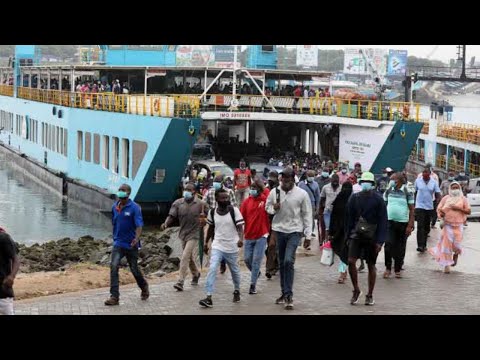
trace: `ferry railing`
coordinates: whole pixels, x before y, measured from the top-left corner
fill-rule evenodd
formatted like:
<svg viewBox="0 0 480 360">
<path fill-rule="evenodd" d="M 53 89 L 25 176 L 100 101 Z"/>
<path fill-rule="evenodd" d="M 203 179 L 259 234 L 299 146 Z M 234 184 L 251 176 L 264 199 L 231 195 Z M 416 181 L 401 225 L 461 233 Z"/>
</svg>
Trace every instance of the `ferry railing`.
<svg viewBox="0 0 480 360">
<path fill-rule="evenodd" d="M 421 151 L 418 155 L 418 160 L 424 162 L 425 160 L 424 153 L 421 153 Z"/>
<path fill-rule="evenodd" d="M 471 163 L 469 163 L 468 166 L 469 173 L 471 177 L 479 177 L 480 175 L 480 165 Z"/>
<path fill-rule="evenodd" d="M 446 159 L 446 155 L 442 154 L 436 156 L 436 160 L 435 167 L 439 168 L 446 169 L 446 163 L 447 165 Z"/>
<path fill-rule="evenodd" d="M 429 133 L 429 122 L 425 120 L 420 120 L 420 122 L 422 122 L 424 124 L 422 128 L 421 133 L 424 134 L 428 135 Z"/>
<path fill-rule="evenodd" d="M 420 121 L 420 104 L 414 104 L 412 110 L 409 103 L 403 102 L 397 102 L 344 99 L 332 97 L 327 98 L 323 97 L 311 97 L 307 98 L 290 96 L 268 96 L 268 99 L 279 113 L 286 113 L 320 115 L 325 115 L 373 120 L 397 120 Z M 236 97 L 239 112 L 273 112 L 272 106 L 260 95 L 249 95 L 243 94 Z M 231 94 L 207 94 L 202 104 L 202 111 L 216 111 L 218 112 L 227 111 L 231 108 L 233 97 Z"/>
<path fill-rule="evenodd" d="M 14 87 L 10 85 L 0 85 L 0 95 L 13 97 L 13 95 Z"/>
<path fill-rule="evenodd" d="M 453 124 L 449 125 L 444 124 L 437 126 L 437 136 L 442 137 L 448 138 L 456 140 L 470 143 L 480 145 L 480 126 L 473 125 L 467 124 Z"/>
<path fill-rule="evenodd" d="M 17 90 L 19 98 L 69 107 L 123 113 L 165 117 L 176 117 L 187 118 L 200 116 L 200 101 L 197 96 L 185 95 L 160 95 L 150 94 L 146 96 L 138 94 L 91 93 L 84 93 L 53 90 L 37 89 L 22 87 Z"/>
<path fill-rule="evenodd" d="M 463 160 L 459 160 L 452 158 L 450 158 L 448 162 L 448 164 L 449 170 L 457 172 L 464 171 L 465 169 Z"/>
</svg>

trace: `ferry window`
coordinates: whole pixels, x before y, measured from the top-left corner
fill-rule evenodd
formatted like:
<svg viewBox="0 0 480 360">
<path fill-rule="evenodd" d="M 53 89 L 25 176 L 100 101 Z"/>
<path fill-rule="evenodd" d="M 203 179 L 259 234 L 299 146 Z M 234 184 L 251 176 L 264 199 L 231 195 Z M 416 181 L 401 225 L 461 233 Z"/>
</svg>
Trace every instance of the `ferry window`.
<svg viewBox="0 0 480 360">
<path fill-rule="evenodd" d="M 168 51 L 175 51 L 176 49 L 176 45 L 168 45 Z"/>
<path fill-rule="evenodd" d="M 147 150 L 147 143 L 142 141 L 133 140 L 132 143 L 132 177 L 135 178 L 139 168 L 142 162 L 144 157 Z"/>
<path fill-rule="evenodd" d="M 87 132 L 85 134 L 85 161 L 90 162 L 91 160 L 91 133 Z"/>
<path fill-rule="evenodd" d="M 119 139 L 118 137 L 114 137 L 112 138 L 113 144 L 112 143 L 113 149 L 112 148 L 113 161 L 113 169 L 112 167 L 113 172 L 118 174 L 119 170 Z"/>
<path fill-rule="evenodd" d="M 63 154 L 66 156 L 67 156 L 68 144 L 68 130 L 66 129 L 64 129 L 64 142 L 63 147 L 64 145 L 64 150 Z"/>
<path fill-rule="evenodd" d="M 272 45 L 262 45 L 262 51 L 269 52 L 273 52 L 274 50 L 273 48 L 275 47 Z"/>
<path fill-rule="evenodd" d="M 127 139 L 122 139 L 122 176 L 129 178 L 129 160 L 130 156 L 129 149 L 129 140 Z"/>
<path fill-rule="evenodd" d="M 96 134 L 94 134 L 94 144 L 93 157 L 93 161 L 95 164 L 99 164 L 100 162 L 100 135 Z"/>
<path fill-rule="evenodd" d="M 38 143 L 38 129 L 39 129 L 38 125 L 38 121 L 36 119 L 35 124 L 35 142 Z"/>
<path fill-rule="evenodd" d="M 103 155 L 102 164 L 105 169 L 109 169 L 109 137 L 104 135 L 103 138 Z"/>
<path fill-rule="evenodd" d="M 81 131 L 77 131 L 77 157 L 80 161 L 81 160 L 83 159 L 83 132 Z"/>
<path fill-rule="evenodd" d="M 52 136 L 51 140 L 52 146 L 52 151 L 57 151 L 56 146 L 57 142 L 56 144 L 56 127 L 54 126 L 52 126 L 52 131 L 51 136 Z"/>
<path fill-rule="evenodd" d="M 59 141 L 58 152 L 61 154 L 63 154 L 63 138 L 64 134 L 63 132 L 63 128 L 59 128 Z"/>
<path fill-rule="evenodd" d="M 60 127 L 57 126 L 56 129 L 56 152 L 60 153 L 61 152 L 60 147 L 61 142 L 60 139 Z"/>
<path fill-rule="evenodd" d="M 50 126 L 50 149 L 53 151 L 55 151 L 55 126 L 51 125 Z"/>
</svg>

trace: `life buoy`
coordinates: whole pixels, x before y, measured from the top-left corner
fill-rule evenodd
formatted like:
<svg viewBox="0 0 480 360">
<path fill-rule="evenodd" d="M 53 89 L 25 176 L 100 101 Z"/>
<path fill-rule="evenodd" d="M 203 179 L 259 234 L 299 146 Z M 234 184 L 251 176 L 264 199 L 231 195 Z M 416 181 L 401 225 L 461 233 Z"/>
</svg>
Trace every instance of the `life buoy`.
<svg viewBox="0 0 480 360">
<path fill-rule="evenodd" d="M 153 104 L 154 112 L 159 112 L 160 106 L 160 101 L 159 99 L 155 99 Z"/>
<path fill-rule="evenodd" d="M 239 102 L 238 99 L 234 98 L 231 100 L 231 106 L 233 107 L 237 107 L 239 106 Z"/>
<path fill-rule="evenodd" d="M 188 131 L 191 136 L 193 136 L 195 132 L 195 127 L 192 125 L 190 125 Z"/>
</svg>

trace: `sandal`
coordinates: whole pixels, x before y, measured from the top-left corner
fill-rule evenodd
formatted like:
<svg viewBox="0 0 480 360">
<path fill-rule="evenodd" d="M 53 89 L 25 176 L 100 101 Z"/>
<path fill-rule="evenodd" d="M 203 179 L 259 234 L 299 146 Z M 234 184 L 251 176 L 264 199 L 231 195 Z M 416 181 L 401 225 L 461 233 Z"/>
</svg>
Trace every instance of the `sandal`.
<svg viewBox="0 0 480 360">
<path fill-rule="evenodd" d="M 395 278 L 399 279 L 402 278 L 401 272 L 395 272 Z"/>
<path fill-rule="evenodd" d="M 453 267 L 457 265 L 458 257 L 459 254 L 457 253 L 456 252 L 453 256 L 453 264 L 451 266 Z"/>
<path fill-rule="evenodd" d="M 344 284 L 346 280 L 347 276 L 347 274 L 345 273 L 340 273 L 340 276 L 337 282 L 339 284 Z"/>
<path fill-rule="evenodd" d="M 391 272 L 391 270 L 386 270 L 383 275 L 383 278 L 386 279 L 390 278 Z"/>
</svg>

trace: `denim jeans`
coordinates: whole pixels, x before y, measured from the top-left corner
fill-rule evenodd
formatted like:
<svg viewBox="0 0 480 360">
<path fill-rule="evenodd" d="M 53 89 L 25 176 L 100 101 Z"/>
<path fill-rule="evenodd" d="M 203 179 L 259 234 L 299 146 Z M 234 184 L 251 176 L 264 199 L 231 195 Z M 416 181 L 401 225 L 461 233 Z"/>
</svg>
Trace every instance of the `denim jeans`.
<svg viewBox="0 0 480 360">
<path fill-rule="evenodd" d="M 206 289 L 207 295 L 212 295 L 214 291 L 215 282 L 218 268 L 220 264 L 220 262 L 224 259 L 229 267 L 232 278 L 234 285 L 234 290 L 240 290 L 240 269 L 238 263 L 238 252 L 234 253 L 227 253 L 216 249 L 212 249 L 210 259 L 210 265 L 207 277 L 206 284 Z"/>
<path fill-rule="evenodd" d="M 251 272 L 251 279 L 250 284 L 256 285 L 258 278 L 260 270 L 261 265 L 265 251 L 266 247 L 266 237 L 262 237 L 255 240 L 251 240 L 245 239 L 244 246 L 244 262 L 247 267 Z"/>
<path fill-rule="evenodd" d="M 298 232 L 290 233 L 277 232 L 277 252 L 280 268 L 281 291 L 283 296 L 288 297 L 293 296 L 294 267 L 296 250 L 303 234 Z"/>
<path fill-rule="evenodd" d="M 329 210 L 324 210 L 324 219 L 325 227 L 326 231 L 329 231 L 330 222 L 331 218 L 331 211 Z"/>
<path fill-rule="evenodd" d="M 112 297 L 119 298 L 119 274 L 118 274 L 120 262 L 123 257 L 126 257 L 131 271 L 136 281 L 138 286 L 143 290 L 148 285 L 141 272 L 138 267 L 138 249 L 127 249 L 116 246 L 114 246 L 112 251 L 111 258 L 111 267 L 110 280 L 111 284 L 110 291 Z"/>
</svg>

